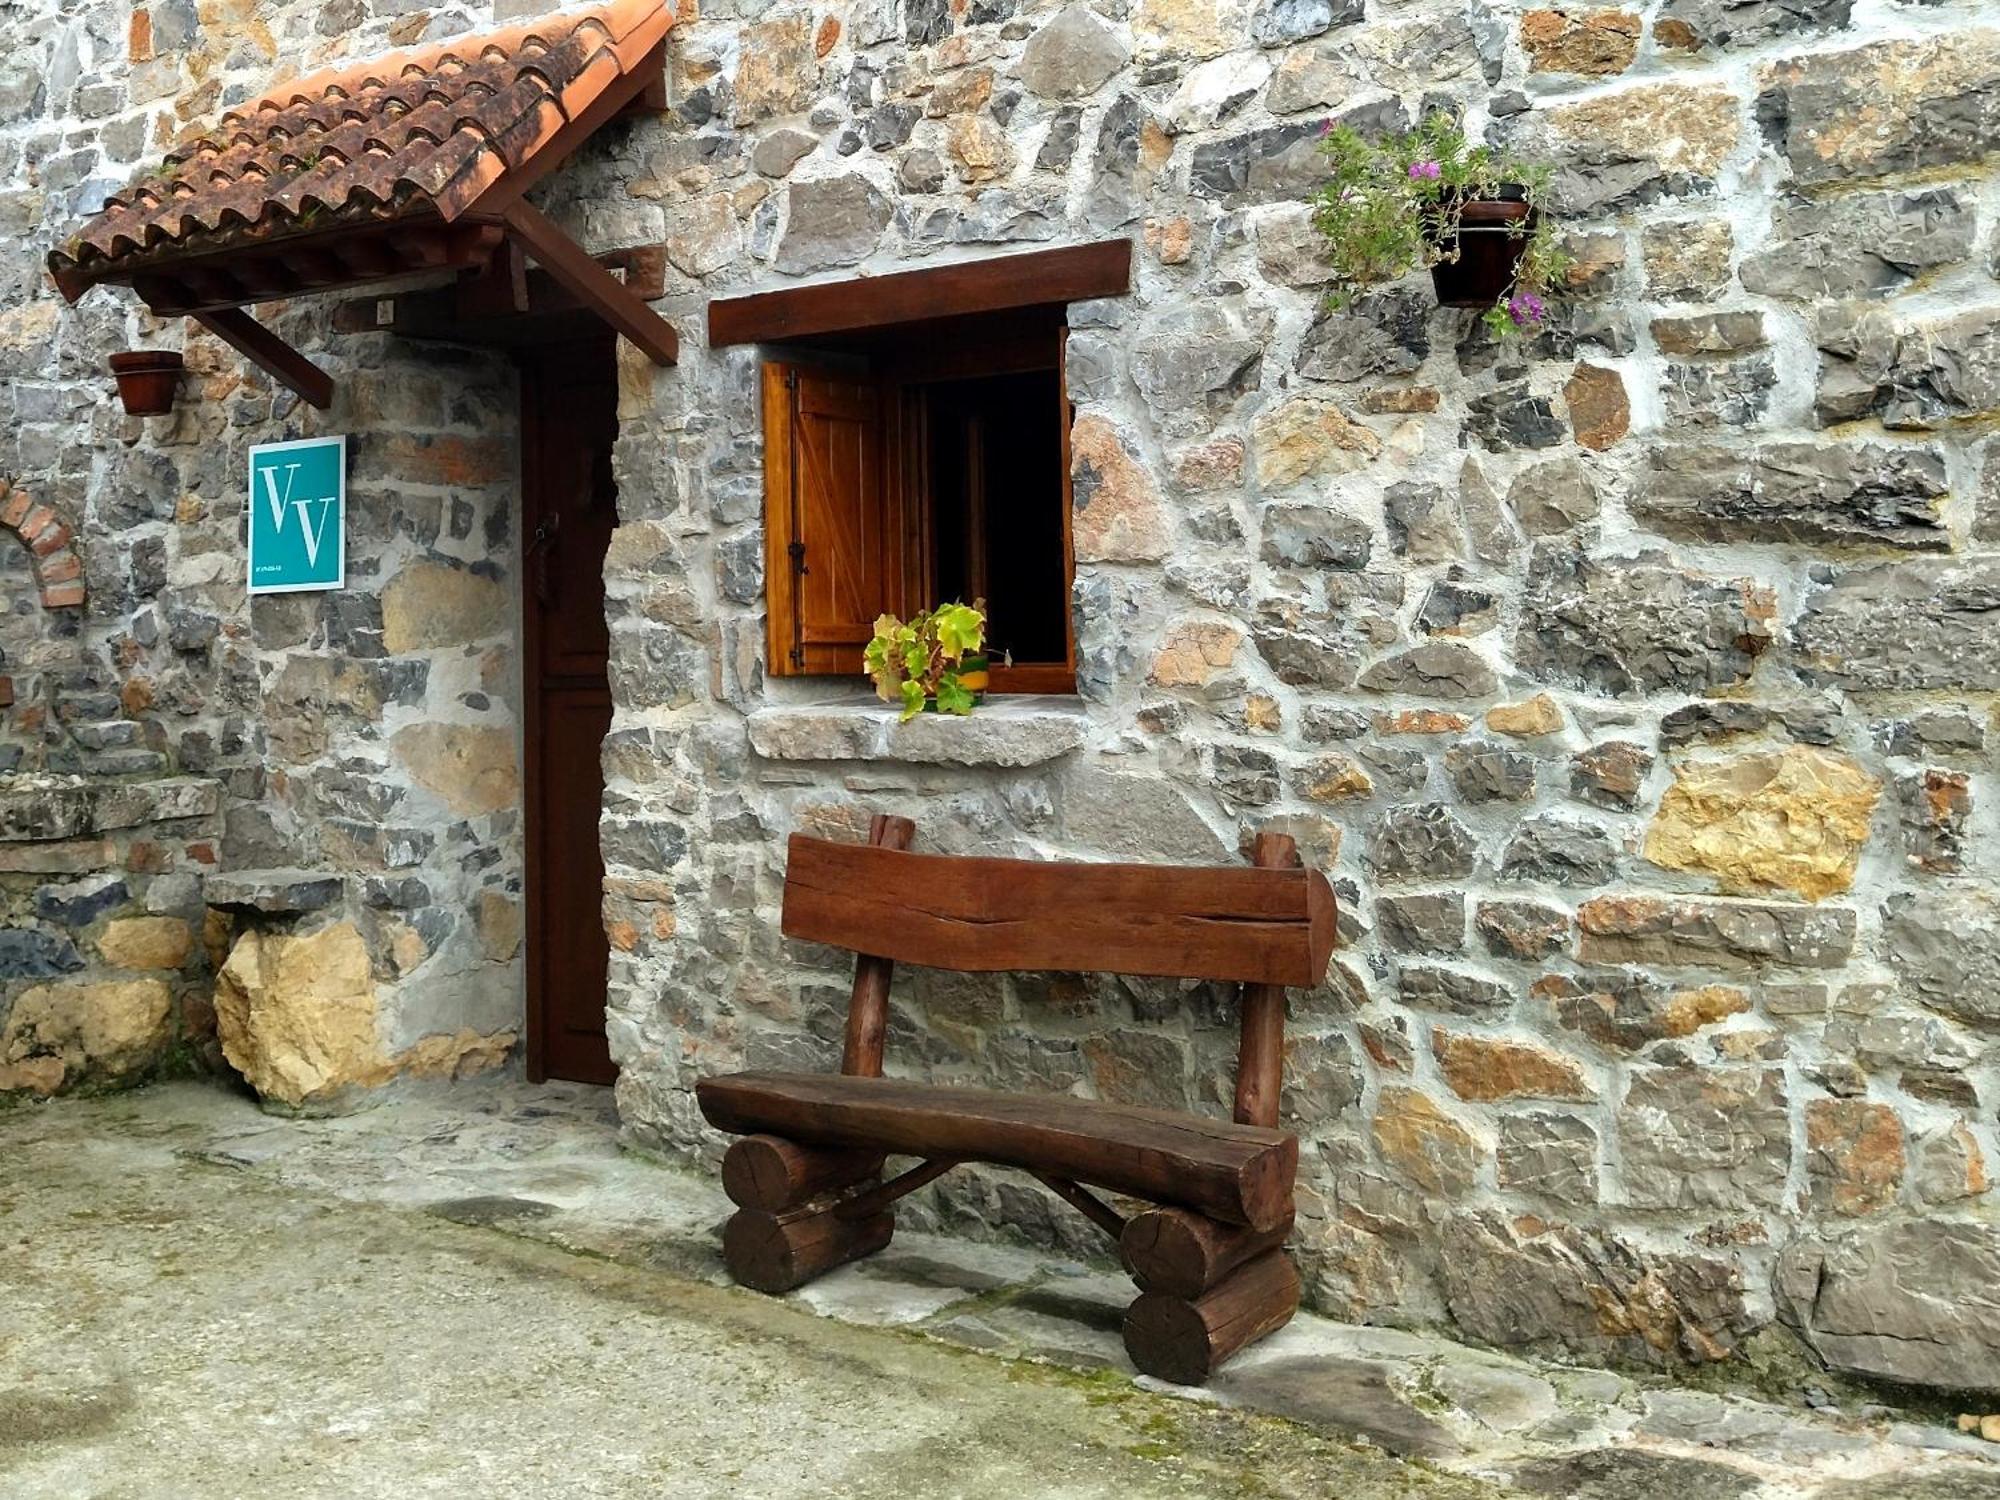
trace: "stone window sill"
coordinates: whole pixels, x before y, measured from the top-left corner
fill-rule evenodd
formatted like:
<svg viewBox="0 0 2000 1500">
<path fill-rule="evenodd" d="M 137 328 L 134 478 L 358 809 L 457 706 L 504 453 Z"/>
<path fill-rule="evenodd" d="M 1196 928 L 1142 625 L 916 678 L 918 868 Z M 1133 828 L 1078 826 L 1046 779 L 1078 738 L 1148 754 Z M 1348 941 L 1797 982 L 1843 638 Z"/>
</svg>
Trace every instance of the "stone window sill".
<svg viewBox="0 0 2000 1500">
<path fill-rule="evenodd" d="M 749 742 L 760 757 L 780 761 L 869 761 L 1019 768 L 1049 762 L 1075 750 L 1082 744 L 1089 722 L 1079 699 L 1064 696 L 1006 695 L 989 699 L 967 717 L 926 713 L 902 725 L 896 710 L 871 695 L 842 695 L 836 698 L 773 705 L 752 711 L 748 717 Z"/>
</svg>

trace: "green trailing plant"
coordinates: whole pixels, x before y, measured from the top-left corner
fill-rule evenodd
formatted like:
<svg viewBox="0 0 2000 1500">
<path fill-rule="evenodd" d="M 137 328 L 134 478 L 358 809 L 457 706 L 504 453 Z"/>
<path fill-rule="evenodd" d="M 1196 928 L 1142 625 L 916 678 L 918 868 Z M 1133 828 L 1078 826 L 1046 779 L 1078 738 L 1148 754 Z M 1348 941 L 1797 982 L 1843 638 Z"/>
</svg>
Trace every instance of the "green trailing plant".
<svg viewBox="0 0 2000 1500">
<path fill-rule="evenodd" d="M 938 711 L 968 716 L 977 702 L 976 693 L 960 679 L 977 664 L 982 670 L 986 620 L 982 600 L 972 605 L 948 603 L 914 617 L 906 623 L 887 613 L 876 620 L 873 637 L 864 649 L 864 668 L 883 700 L 902 705 L 901 721 L 906 722 L 934 703 Z"/>
<path fill-rule="evenodd" d="M 1543 212 L 1551 170 L 1469 142 L 1459 124 L 1439 111 L 1411 132 L 1370 140 L 1348 126 L 1328 124 L 1320 142 L 1331 176 L 1312 198 L 1312 223 L 1323 240 L 1336 279 L 1330 296 L 1335 306 L 1345 306 L 1365 287 L 1393 281 L 1459 257 L 1461 217 L 1468 202 L 1504 199 L 1524 201 L 1529 213 L 1508 231 L 1522 242 L 1514 281 L 1481 318 L 1497 338 L 1538 331 L 1547 318 L 1547 302 L 1573 260 L 1560 246 L 1553 218 Z"/>
</svg>

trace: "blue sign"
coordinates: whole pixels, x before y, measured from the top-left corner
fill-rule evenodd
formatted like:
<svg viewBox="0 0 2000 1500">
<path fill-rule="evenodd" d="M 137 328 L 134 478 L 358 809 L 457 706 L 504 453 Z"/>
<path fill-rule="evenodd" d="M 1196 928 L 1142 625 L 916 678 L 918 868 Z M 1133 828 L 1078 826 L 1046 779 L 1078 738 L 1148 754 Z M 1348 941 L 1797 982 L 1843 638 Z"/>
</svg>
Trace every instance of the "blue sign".
<svg viewBox="0 0 2000 1500">
<path fill-rule="evenodd" d="M 249 452 L 248 590 L 252 595 L 334 589 L 344 586 L 344 544 L 346 452 L 345 435 L 254 445 Z"/>
</svg>

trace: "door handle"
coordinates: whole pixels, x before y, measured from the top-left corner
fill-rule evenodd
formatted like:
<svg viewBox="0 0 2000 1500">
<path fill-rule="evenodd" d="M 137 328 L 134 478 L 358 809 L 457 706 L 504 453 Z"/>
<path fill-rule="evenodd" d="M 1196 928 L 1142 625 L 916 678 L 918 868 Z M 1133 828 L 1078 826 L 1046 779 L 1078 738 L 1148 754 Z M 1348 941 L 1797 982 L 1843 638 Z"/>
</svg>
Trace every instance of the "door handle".
<svg viewBox="0 0 2000 1500">
<path fill-rule="evenodd" d="M 552 603 L 552 579 L 549 567 L 549 559 L 554 549 L 560 528 L 561 516 L 560 511 L 553 511 L 542 517 L 524 551 L 524 559 L 530 570 L 530 579 L 537 601 L 545 607 Z"/>
</svg>

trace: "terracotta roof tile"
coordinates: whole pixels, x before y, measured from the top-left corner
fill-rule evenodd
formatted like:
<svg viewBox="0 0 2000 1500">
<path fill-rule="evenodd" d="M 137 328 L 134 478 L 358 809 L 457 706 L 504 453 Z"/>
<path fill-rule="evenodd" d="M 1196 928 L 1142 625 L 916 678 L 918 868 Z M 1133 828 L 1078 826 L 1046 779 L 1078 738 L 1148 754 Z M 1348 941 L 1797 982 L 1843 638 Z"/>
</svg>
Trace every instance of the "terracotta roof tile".
<svg viewBox="0 0 2000 1500">
<path fill-rule="evenodd" d="M 498 30 L 319 70 L 224 114 L 216 126 L 167 152 L 160 169 L 108 198 L 102 210 L 49 257 L 50 270 L 71 301 L 97 281 L 121 280 L 167 261 L 215 249 L 217 238 L 246 232 L 267 240 L 338 225 L 434 213 L 449 223 L 468 211 L 506 172 L 521 168 L 621 78 L 634 72 L 674 24 L 673 0 L 604 0 Z"/>
</svg>

